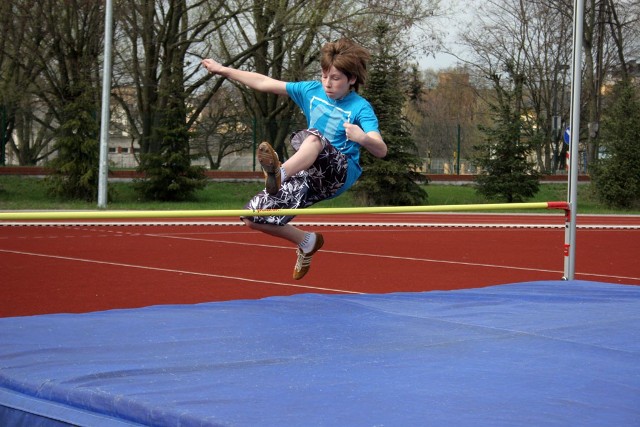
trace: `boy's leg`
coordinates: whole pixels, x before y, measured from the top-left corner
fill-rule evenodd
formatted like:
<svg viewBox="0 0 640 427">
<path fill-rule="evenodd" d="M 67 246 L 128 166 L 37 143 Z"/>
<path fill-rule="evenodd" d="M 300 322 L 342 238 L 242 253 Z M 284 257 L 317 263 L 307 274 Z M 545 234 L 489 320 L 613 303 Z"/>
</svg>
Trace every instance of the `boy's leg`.
<svg viewBox="0 0 640 427">
<path fill-rule="evenodd" d="M 297 261 L 293 273 L 293 278 L 299 280 L 303 278 L 309 270 L 312 257 L 324 244 L 324 240 L 322 234 L 305 232 L 290 224 L 280 225 L 255 223 L 243 217 L 243 222 L 251 228 L 264 233 L 287 240 L 293 243 L 298 247 L 297 252 Z M 306 245 L 309 249 L 306 253 L 303 249 Z"/>
<path fill-rule="evenodd" d="M 309 169 L 316 160 L 324 147 L 320 138 L 310 133 L 303 141 L 297 150 L 282 166 L 285 170 L 287 176 L 293 176 L 301 171 Z"/>
<path fill-rule="evenodd" d="M 274 195 L 279 191 L 285 178 L 292 176 L 311 167 L 324 147 L 323 141 L 316 135 L 310 133 L 300 142 L 298 140 L 295 147 L 296 151 L 285 163 L 281 164 L 277 154 L 268 142 L 262 142 L 258 148 L 258 159 L 265 173 L 265 188 L 269 194 Z M 280 168 L 284 169 L 284 173 L 281 172 Z"/>
<path fill-rule="evenodd" d="M 281 186 L 274 194 L 268 190 L 258 193 L 245 205 L 245 209 L 256 211 L 269 210 L 305 208 L 334 195 L 346 179 L 348 164 L 346 157 L 338 151 L 315 129 L 307 129 L 295 133 L 291 138 L 291 144 L 296 152 L 286 163 L 287 168 L 283 171 L 288 175 L 281 179 Z M 288 224 L 295 216 L 257 216 L 241 218 L 245 224 L 255 230 L 284 239 L 297 245 L 297 260 L 293 275 L 294 279 L 300 280 L 309 270 L 312 256 L 323 246 L 324 240 L 320 233 L 308 233 Z M 271 156 L 273 163 L 279 162 L 274 152 Z M 271 158 L 266 156 L 267 164 Z M 263 143 L 271 149 L 269 143 Z"/>
<path fill-rule="evenodd" d="M 301 244 L 305 237 L 305 232 L 289 224 L 280 225 L 256 223 L 246 218 L 242 218 L 242 220 L 246 225 L 255 230 L 263 232 L 272 236 L 281 238 L 293 243 L 297 246 Z"/>
</svg>

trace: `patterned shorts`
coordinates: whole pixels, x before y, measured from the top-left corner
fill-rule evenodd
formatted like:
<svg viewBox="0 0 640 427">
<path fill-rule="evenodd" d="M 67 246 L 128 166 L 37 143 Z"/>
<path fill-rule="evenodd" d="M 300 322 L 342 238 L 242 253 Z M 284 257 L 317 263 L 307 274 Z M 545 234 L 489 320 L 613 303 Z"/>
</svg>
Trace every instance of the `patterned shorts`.
<svg viewBox="0 0 640 427">
<path fill-rule="evenodd" d="M 346 156 L 339 151 L 316 129 L 308 129 L 295 132 L 291 136 L 290 143 L 294 150 L 298 150 L 305 139 L 310 135 L 314 135 L 320 138 L 323 148 L 316 160 L 309 169 L 302 171 L 291 177 L 287 177 L 278 193 L 270 195 L 264 190 L 256 195 L 245 205 L 245 209 L 256 210 L 293 209 L 306 208 L 316 203 L 331 197 L 340 189 L 346 180 L 348 163 Z M 255 223 L 285 225 L 296 216 L 258 216 L 256 217 L 243 217 Z"/>
</svg>

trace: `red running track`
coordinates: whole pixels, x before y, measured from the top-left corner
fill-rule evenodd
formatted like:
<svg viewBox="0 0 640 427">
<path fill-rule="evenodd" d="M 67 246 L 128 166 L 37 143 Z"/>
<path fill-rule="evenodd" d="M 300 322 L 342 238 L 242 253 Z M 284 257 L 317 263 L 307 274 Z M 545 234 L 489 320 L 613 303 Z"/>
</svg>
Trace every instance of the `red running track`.
<svg viewBox="0 0 640 427">
<path fill-rule="evenodd" d="M 564 266 L 564 215 L 559 214 L 388 214 L 317 217 L 300 215 L 295 224 L 324 233 L 326 244 L 314 258 L 310 273 L 299 282 L 291 278 L 295 257 L 295 250 L 284 242 L 248 229 L 231 217 L 228 222 L 199 220 L 144 223 L 139 222 L 51 223 L 36 225 L 0 225 L 0 271 L 3 297 L 0 301 L 0 317 L 69 312 L 82 312 L 163 304 L 182 304 L 306 293 L 379 293 L 459 289 L 518 282 L 562 279 Z M 576 279 L 635 285 L 640 285 L 640 216 L 579 216 L 576 243 Z"/>
</svg>

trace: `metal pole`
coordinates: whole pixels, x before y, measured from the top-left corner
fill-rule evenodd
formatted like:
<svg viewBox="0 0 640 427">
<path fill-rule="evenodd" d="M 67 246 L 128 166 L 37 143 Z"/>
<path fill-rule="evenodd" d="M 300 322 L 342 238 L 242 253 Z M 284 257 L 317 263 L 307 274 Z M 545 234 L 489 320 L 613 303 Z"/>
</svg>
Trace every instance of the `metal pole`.
<svg viewBox="0 0 640 427">
<path fill-rule="evenodd" d="M 461 126 L 458 122 L 457 127 L 457 153 L 458 151 L 457 158 L 457 166 L 456 164 L 457 170 L 457 175 L 460 175 L 460 169 L 461 159 L 460 161 L 461 155 Z"/>
<path fill-rule="evenodd" d="M 255 116 L 252 120 L 253 127 L 252 136 L 252 140 L 253 138 L 252 144 L 253 158 L 252 171 L 256 172 L 256 164 L 257 142 L 257 135 L 256 137 L 257 132 L 256 128 L 257 124 Z"/>
<path fill-rule="evenodd" d="M 99 174 L 98 191 L 98 208 L 106 208 L 107 204 L 107 185 L 108 163 L 108 135 L 110 120 L 110 103 L 111 77 L 112 73 L 111 69 L 112 55 L 111 51 L 112 43 L 112 0 L 106 0 L 105 5 L 105 24 L 104 55 L 101 116 L 100 143 Z"/>
<path fill-rule="evenodd" d="M 8 136 L 6 133 L 6 110 L 4 106 L 0 106 L 0 162 L 0 166 L 5 166 L 6 162 L 6 141 L 8 141 Z"/>
<path fill-rule="evenodd" d="M 584 0 L 575 0 L 574 5 L 573 57 L 571 90 L 570 125 L 570 158 L 568 190 L 568 203 L 570 212 L 566 219 L 565 230 L 565 257 L 564 280 L 574 280 L 575 274 L 576 227 L 577 213 L 577 193 L 579 146 L 580 114 L 581 78 L 582 66 L 582 46 L 584 14 Z"/>
</svg>

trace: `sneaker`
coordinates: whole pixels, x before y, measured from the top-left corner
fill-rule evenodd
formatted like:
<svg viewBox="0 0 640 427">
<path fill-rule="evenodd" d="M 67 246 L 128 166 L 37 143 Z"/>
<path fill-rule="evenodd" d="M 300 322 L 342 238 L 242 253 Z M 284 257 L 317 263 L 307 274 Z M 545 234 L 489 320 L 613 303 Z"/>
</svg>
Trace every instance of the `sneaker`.
<svg viewBox="0 0 640 427">
<path fill-rule="evenodd" d="M 258 160 L 265 174 L 265 187 L 267 192 L 272 195 L 276 194 L 280 190 L 281 184 L 281 174 L 280 170 L 281 164 L 277 154 L 268 142 L 262 142 L 259 146 L 257 152 Z"/>
<path fill-rule="evenodd" d="M 315 244 L 313 248 L 309 253 L 304 253 L 299 247 L 297 250 L 297 261 L 294 269 L 293 276 L 294 279 L 298 280 L 305 276 L 309 270 L 312 257 L 324 244 L 324 240 L 322 234 L 316 232 L 316 240 Z"/>
</svg>

